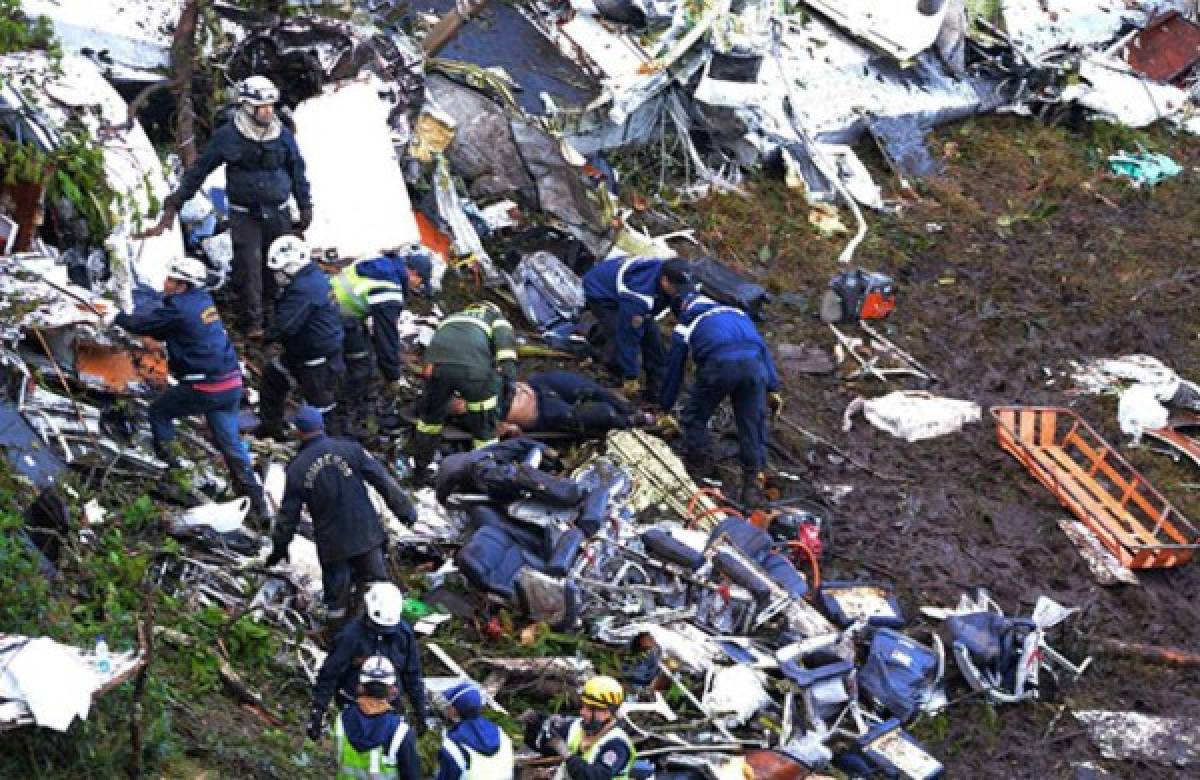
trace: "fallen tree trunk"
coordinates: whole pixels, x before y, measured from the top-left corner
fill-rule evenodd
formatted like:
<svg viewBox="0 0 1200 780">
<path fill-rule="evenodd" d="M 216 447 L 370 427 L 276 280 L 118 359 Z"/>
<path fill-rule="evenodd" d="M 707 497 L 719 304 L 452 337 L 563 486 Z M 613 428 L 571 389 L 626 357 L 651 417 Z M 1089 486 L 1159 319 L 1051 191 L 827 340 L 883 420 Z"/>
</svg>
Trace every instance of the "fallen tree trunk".
<svg viewBox="0 0 1200 780">
<path fill-rule="evenodd" d="M 1093 642 L 1093 648 L 1096 652 L 1113 657 L 1133 658 L 1183 668 L 1200 668 L 1200 654 L 1177 648 L 1113 639 L 1101 639 Z"/>
<path fill-rule="evenodd" d="M 284 726 L 282 718 L 270 710 L 263 702 L 261 695 L 252 689 L 233 668 L 222 652 L 212 652 L 218 663 L 218 673 L 226 687 L 234 696 L 240 704 L 265 723 L 276 728 Z M 173 644 L 194 648 L 198 643 L 194 638 L 177 630 L 156 626 L 154 632 Z"/>
</svg>

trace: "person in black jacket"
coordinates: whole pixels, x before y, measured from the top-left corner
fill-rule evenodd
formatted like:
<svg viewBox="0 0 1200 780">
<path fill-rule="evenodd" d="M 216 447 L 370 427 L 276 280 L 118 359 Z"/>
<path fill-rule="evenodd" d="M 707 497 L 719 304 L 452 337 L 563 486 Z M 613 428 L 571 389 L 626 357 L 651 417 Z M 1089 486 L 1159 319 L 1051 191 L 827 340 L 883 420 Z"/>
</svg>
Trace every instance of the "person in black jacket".
<svg viewBox="0 0 1200 780">
<path fill-rule="evenodd" d="M 236 352 L 221 321 L 212 298 L 204 288 L 208 270 L 198 258 L 182 257 L 172 263 L 164 283 L 164 298 L 160 304 L 128 314 L 113 311 L 111 322 L 134 334 L 155 338 L 165 343 L 168 355 L 168 368 L 176 382 L 149 406 L 149 419 L 156 453 L 171 466 L 179 464 L 172 447 L 176 435 L 174 424 L 176 419 L 204 414 L 215 444 L 225 460 L 234 483 L 241 494 L 247 496 L 255 513 L 264 521 L 270 516 L 265 500 L 262 486 L 253 469 L 249 452 L 239 436 L 238 417 L 243 391 L 243 380 Z"/>
<path fill-rule="evenodd" d="M 268 361 L 263 373 L 260 403 L 261 426 L 258 432 L 259 437 L 286 438 L 283 428 L 284 406 L 293 386 L 297 386 L 305 402 L 317 408 L 325 417 L 325 427 L 336 435 L 342 434 L 335 411 L 339 380 L 345 369 L 342 353 L 344 334 L 341 318 L 328 277 L 310 258 L 308 248 L 294 235 L 281 236 L 272 246 L 268 265 L 282 291 L 278 300 L 275 320 L 267 335 L 268 343 L 281 345 L 282 353 Z"/>
<path fill-rule="evenodd" d="M 402 619 L 403 593 L 391 582 L 376 582 L 364 596 L 365 614 L 347 623 L 336 637 L 332 650 L 319 670 L 313 693 L 313 705 L 306 733 L 314 740 L 320 735 L 325 712 L 336 694 L 339 707 L 353 701 L 359 686 L 361 665 L 366 658 L 385 656 L 392 664 L 412 707 L 408 721 L 420 737 L 426 730 L 427 712 L 419 646 L 411 627 Z M 393 706 L 399 708 L 401 702 L 393 701 Z"/>
<path fill-rule="evenodd" d="M 264 332 L 264 314 L 275 297 L 272 280 L 263 273 L 267 250 L 276 238 L 292 231 L 302 234 L 312 222 L 312 200 L 304 162 L 293 134 L 274 113 L 281 94 L 270 80 L 261 76 L 252 76 L 238 84 L 238 107 L 231 121 L 218 128 L 196 162 L 184 174 L 177 190 L 164 199 L 162 218 L 145 236 L 160 235 L 213 171 L 224 164 L 234 253 L 232 287 L 239 297 L 240 328 L 249 338 L 261 338 Z M 294 196 L 299 211 L 300 221 L 293 225 L 288 207 L 289 196 Z"/>
<path fill-rule="evenodd" d="M 324 599 L 329 619 L 337 619 L 345 615 L 352 578 L 362 590 L 369 582 L 387 579 L 384 552 L 387 536 L 366 489 L 367 482 L 381 495 L 391 512 L 401 521 L 410 525 L 416 520 L 416 511 L 408 498 L 384 467 L 355 441 L 325 437 L 321 413 L 309 406 L 303 406 L 296 413 L 292 421 L 302 442 L 298 453 L 287 468 L 284 496 L 271 535 L 272 548 L 264 564 L 268 569 L 285 558 L 300 519 L 302 507 L 307 506 L 312 520 L 314 539 L 322 571 Z"/>
</svg>

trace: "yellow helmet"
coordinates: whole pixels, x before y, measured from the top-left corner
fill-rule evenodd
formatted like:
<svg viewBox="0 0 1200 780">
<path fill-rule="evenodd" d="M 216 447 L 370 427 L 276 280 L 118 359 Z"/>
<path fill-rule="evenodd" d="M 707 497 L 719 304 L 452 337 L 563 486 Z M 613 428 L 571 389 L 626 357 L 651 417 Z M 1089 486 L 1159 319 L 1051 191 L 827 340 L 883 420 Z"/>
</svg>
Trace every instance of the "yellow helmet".
<svg viewBox="0 0 1200 780">
<path fill-rule="evenodd" d="M 590 707 L 598 707 L 614 709 L 622 704 L 624 697 L 624 693 L 620 682 L 609 676 L 600 675 L 590 678 L 585 684 L 582 691 L 582 703 Z"/>
</svg>

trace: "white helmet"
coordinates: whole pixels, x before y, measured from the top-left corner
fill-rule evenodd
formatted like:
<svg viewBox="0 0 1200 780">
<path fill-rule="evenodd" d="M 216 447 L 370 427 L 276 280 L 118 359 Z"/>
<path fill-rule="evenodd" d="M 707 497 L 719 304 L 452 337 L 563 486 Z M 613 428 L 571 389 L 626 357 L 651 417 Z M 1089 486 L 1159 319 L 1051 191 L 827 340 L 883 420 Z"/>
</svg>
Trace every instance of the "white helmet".
<svg viewBox="0 0 1200 780">
<path fill-rule="evenodd" d="M 393 664 L 387 657 L 377 655 L 368 658 L 363 664 L 360 671 L 359 680 L 361 684 L 374 683 L 379 683 L 390 686 L 396 684 L 396 676 Z"/>
<path fill-rule="evenodd" d="M 289 234 L 278 237 L 272 244 L 268 250 L 267 266 L 269 270 L 283 273 L 289 276 L 293 276 L 310 263 L 309 250 L 304 241 L 296 236 Z"/>
<path fill-rule="evenodd" d="M 238 103 L 252 106 L 273 105 L 279 102 L 281 94 L 271 80 L 263 76 L 251 76 L 238 83 L 237 90 Z"/>
<path fill-rule="evenodd" d="M 398 625 L 402 617 L 404 597 L 401 591 L 397 586 L 389 582 L 376 582 L 369 587 L 364 598 L 365 608 L 367 617 L 377 626 L 383 628 L 392 628 Z"/>
<path fill-rule="evenodd" d="M 207 285 L 208 270 L 203 262 L 193 257 L 183 256 L 173 261 L 168 270 L 167 276 L 187 283 L 199 289 Z"/>
</svg>

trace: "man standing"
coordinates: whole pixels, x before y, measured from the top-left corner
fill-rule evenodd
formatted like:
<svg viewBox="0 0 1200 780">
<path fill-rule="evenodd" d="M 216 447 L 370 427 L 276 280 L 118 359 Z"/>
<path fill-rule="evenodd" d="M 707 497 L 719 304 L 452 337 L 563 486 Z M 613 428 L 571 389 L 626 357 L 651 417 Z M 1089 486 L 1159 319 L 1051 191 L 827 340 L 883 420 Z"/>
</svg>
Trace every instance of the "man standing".
<svg viewBox="0 0 1200 780">
<path fill-rule="evenodd" d="M 446 691 L 445 696 L 449 706 L 447 715 L 454 725 L 445 733 L 438 757 L 438 772 L 435 780 L 511 780 L 514 776 L 514 759 L 512 741 L 502 730 L 482 715 L 483 697 L 481 689 L 474 683 L 468 680 L 456 684 Z"/>
<path fill-rule="evenodd" d="M 362 780 L 367 777 L 383 780 L 421 780 L 420 763 L 413 731 L 400 715 L 392 709 L 390 702 L 396 695 L 396 677 L 394 667 L 386 657 L 374 656 L 363 662 L 356 700 L 346 705 L 335 721 L 334 730 L 338 771 L 335 777 L 339 780 Z"/>
<path fill-rule="evenodd" d="M 432 261 L 430 253 L 418 244 L 400 251 L 386 252 L 381 257 L 355 262 L 334 276 L 331 283 L 341 314 L 345 338 L 344 343 L 346 374 L 339 400 L 340 413 L 348 419 L 365 418 L 371 375 L 371 343 L 381 374 L 389 386 L 389 395 L 394 395 L 403 373 L 398 326 L 398 321 L 405 305 L 405 296 L 419 292 L 427 295 L 431 293 Z M 367 339 L 367 322 L 369 318 L 371 341 Z"/>
<path fill-rule="evenodd" d="M 260 406 L 261 422 L 259 437 L 284 438 L 283 424 L 284 406 L 293 385 L 297 386 L 305 402 L 317 408 L 326 418 L 326 425 L 336 434 L 342 433 L 337 427 L 329 425 L 334 417 L 338 384 L 345 367 L 342 355 L 344 333 L 340 315 L 328 277 L 310 258 L 308 249 L 298 237 L 288 235 L 278 238 L 271 247 L 268 265 L 280 290 L 275 320 L 267 335 L 268 342 L 281 345 L 281 354 L 271 359 L 264 369 L 261 390 Z"/>
<path fill-rule="evenodd" d="M 671 350 L 660 405 L 669 413 L 682 386 L 685 365 L 690 351 L 696 366 L 694 382 L 682 416 L 686 464 L 699 477 L 711 469 L 707 425 L 717 406 L 727 397 L 731 400 L 739 438 L 739 457 L 743 470 L 741 503 L 748 508 L 762 502 L 761 489 L 766 465 L 768 436 L 767 405 L 777 415 L 782 409 L 779 377 L 770 352 L 750 317 L 740 309 L 722 305 L 707 297 L 693 292 L 681 297 L 674 306 L 679 322 L 673 333 Z"/>
<path fill-rule="evenodd" d="M 686 261 L 678 259 L 630 258 L 611 258 L 596 265 L 583 276 L 583 286 L 588 309 L 598 321 L 606 365 L 621 382 L 624 393 L 631 401 L 640 392 L 643 367 L 646 375 L 645 398 L 654 401 L 657 397 L 661 386 L 664 358 L 662 339 L 655 320 L 669 305 L 671 299 L 690 283 L 691 278 Z"/>
<path fill-rule="evenodd" d="M 299 451 L 288 467 L 282 504 L 271 533 L 272 549 L 264 564 L 268 569 L 284 559 L 301 517 L 301 511 L 306 505 L 312 520 L 314 540 L 322 571 L 323 597 L 329 619 L 338 619 L 346 613 L 352 579 L 362 589 L 370 582 L 388 579 L 383 557 L 387 536 L 366 488 L 368 483 L 381 495 L 391 512 L 401 521 L 410 525 L 416 520 L 416 511 L 408 498 L 380 463 L 354 441 L 330 438 L 324 434 L 321 414 L 314 407 L 302 406 L 292 420 L 301 443 Z"/>
<path fill-rule="evenodd" d="M 517 351 L 513 328 L 494 303 L 484 302 L 473 304 L 443 320 L 436 331 L 426 352 L 425 385 L 418 407 L 419 418 L 411 447 L 417 478 L 422 480 L 437 447 L 451 399 L 458 393 L 465 402 L 464 427 L 470 432 L 476 449 L 495 443 L 499 409 L 507 409 L 516 379 Z"/>
<path fill-rule="evenodd" d="M 315 739 L 320 735 L 325 711 L 336 695 L 340 706 L 353 701 L 362 675 L 361 665 L 364 659 L 381 655 L 390 661 L 413 709 L 408 722 L 419 736 L 425 732 L 427 715 L 419 645 L 411 628 L 402 618 L 404 600 L 401 591 L 392 582 L 376 582 L 368 590 L 364 598 L 365 614 L 347 623 L 337 635 L 332 649 L 319 670 L 313 693 L 313 705 L 307 729 L 308 737 Z M 400 707 L 398 689 L 390 700 L 394 708 Z"/>
<path fill-rule="evenodd" d="M 230 223 L 234 252 L 232 287 L 238 296 L 241 319 L 238 328 L 250 338 L 261 338 L 264 332 L 264 313 L 274 298 L 273 281 L 263 273 L 267 251 L 276 238 L 292 231 L 303 233 L 312 222 L 312 202 L 304 162 L 292 133 L 274 113 L 281 93 L 269 79 L 257 75 L 241 81 L 237 88 L 238 106 L 231 121 L 218 128 L 196 162 L 184 174 L 177 190 L 164 199 L 162 218 L 146 235 L 160 235 L 215 169 L 226 164 L 226 191 L 229 199 Z M 293 226 L 288 208 L 288 197 L 294 196 L 301 220 Z"/>
<path fill-rule="evenodd" d="M 184 257 L 173 261 L 164 284 L 164 297 L 161 304 L 132 314 L 116 313 L 111 322 L 134 334 L 154 338 L 166 343 L 169 371 L 177 381 L 150 405 L 149 417 L 156 453 L 174 467 L 178 465 L 172 446 L 176 436 L 173 420 L 199 414 L 204 414 L 216 445 L 226 463 L 238 492 L 250 499 L 253 511 L 264 520 L 270 518 L 262 487 L 252 467 L 249 451 L 239 437 L 238 415 L 243 391 L 242 377 L 236 352 L 221 321 L 212 298 L 205 289 L 207 269 L 199 259 Z"/>
<path fill-rule="evenodd" d="M 560 755 L 564 760 L 553 780 L 627 780 L 636 758 L 636 751 L 629 737 L 618 724 L 618 711 L 624 699 L 623 688 L 617 680 L 608 676 L 595 676 L 586 682 L 582 692 L 579 718 L 551 717 L 536 725 L 536 738 L 526 741 L 545 755 Z"/>
</svg>

